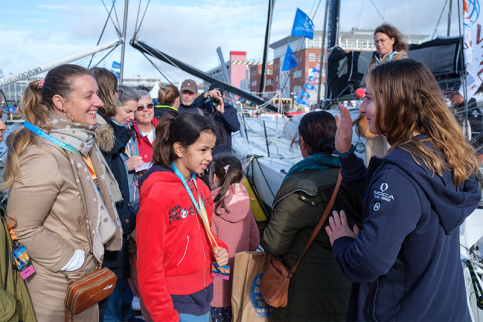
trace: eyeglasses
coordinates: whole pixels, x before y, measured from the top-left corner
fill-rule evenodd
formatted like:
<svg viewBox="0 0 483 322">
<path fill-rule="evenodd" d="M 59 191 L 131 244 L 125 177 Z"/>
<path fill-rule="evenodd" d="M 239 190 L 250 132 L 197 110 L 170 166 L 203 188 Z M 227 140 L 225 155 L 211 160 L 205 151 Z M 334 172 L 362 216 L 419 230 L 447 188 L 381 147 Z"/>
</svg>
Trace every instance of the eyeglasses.
<svg viewBox="0 0 483 322">
<path fill-rule="evenodd" d="M 151 109 L 154 107 L 154 103 L 147 103 L 149 104 L 139 105 L 138 104 L 137 111 L 143 111 L 145 106 L 146 107 L 148 107 L 146 108 Z"/>
<path fill-rule="evenodd" d="M 384 39 L 374 40 L 374 44 L 378 45 L 376 44 L 380 43 L 382 44 L 389 40 L 389 38 L 388 38 Z"/>
<path fill-rule="evenodd" d="M 121 99 L 123 92 L 124 91 L 120 89 L 116 89 L 115 88 L 114 93 L 117 93 L 118 95 L 118 99 Z"/>
</svg>

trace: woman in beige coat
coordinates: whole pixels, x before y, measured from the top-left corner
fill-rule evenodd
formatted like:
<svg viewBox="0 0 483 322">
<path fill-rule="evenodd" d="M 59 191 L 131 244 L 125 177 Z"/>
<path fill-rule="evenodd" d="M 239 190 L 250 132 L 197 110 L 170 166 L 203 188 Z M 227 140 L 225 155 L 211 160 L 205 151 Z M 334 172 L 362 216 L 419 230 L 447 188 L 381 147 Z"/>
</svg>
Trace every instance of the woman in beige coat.
<svg viewBox="0 0 483 322">
<path fill-rule="evenodd" d="M 21 108 L 26 120 L 25 127 L 11 134 L 7 139 L 8 155 L 4 176 L 5 186 L 10 189 L 7 212 L 17 220 L 14 229 L 21 245 L 26 247 L 36 272 L 26 279 L 37 321 L 64 321 L 64 300 L 68 283 L 64 271 L 72 281 L 94 271 L 103 260 L 104 248 L 111 250 L 120 249 L 122 231 L 113 202 L 121 197 L 116 183 L 95 143 L 96 111 L 104 105 L 97 95 L 98 88 L 95 80 L 85 68 L 74 65 L 62 65 L 48 72 L 46 79 L 31 82 L 22 97 Z M 95 305 L 73 317 L 77 321 L 98 321 L 98 307 Z"/>
</svg>

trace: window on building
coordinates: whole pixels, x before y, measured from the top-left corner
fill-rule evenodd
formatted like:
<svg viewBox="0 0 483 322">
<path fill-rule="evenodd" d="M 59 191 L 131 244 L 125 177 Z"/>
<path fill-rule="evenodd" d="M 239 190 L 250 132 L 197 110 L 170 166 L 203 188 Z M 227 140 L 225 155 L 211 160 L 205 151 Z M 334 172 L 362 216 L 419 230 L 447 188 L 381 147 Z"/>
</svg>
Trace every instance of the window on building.
<svg viewBox="0 0 483 322">
<path fill-rule="evenodd" d="M 255 81 L 252 81 L 251 86 L 256 86 L 257 85 L 257 81 L 253 80 Z"/>
<path fill-rule="evenodd" d="M 273 85 L 273 80 L 272 79 L 268 79 L 267 78 L 266 85 Z"/>
<path fill-rule="evenodd" d="M 273 73 L 273 69 L 267 69 L 267 75 L 272 75 Z"/>
<path fill-rule="evenodd" d="M 275 81 L 278 82 L 279 80 L 279 75 L 276 75 L 276 77 Z"/>
<path fill-rule="evenodd" d="M 308 59 L 310 62 L 314 62 L 316 59 L 316 54 L 314 53 L 309 53 Z"/>
<path fill-rule="evenodd" d="M 321 59 L 321 54 L 318 54 L 318 60 L 320 63 Z"/>
</svg>

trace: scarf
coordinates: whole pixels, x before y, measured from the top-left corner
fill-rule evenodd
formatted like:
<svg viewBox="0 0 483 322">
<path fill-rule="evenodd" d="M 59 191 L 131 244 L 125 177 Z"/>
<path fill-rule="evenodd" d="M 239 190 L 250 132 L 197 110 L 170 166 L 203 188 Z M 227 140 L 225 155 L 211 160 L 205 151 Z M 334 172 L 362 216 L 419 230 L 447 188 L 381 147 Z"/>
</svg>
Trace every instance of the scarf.
<svg viewBox="0 0 483 322">
<path fill-rule="evenodd" d="M 298 172 L 307 171 L 317 171 L 337 167 L 341 167 L 340 160 L 339 162 L 339 157 L 334 156 L 323 153 L 315 153 L 300 161 L 290 168 L 289 172 L 287 174 L 284 179 L 285 182 L 288 178 L 292 175 Z"/>
<path fill-rule="evenodd" d="M 49 117 L 52 125 L 50 135 L 77 149 L 82 155 L 64 150 L 68 156 L 84 206 L 87 225 L 87 234 L 92 251 L 98 261 L 102 262 L 104 255 L 104 250 L 115 251 L 121 249 L 122 243 L 122 229 L 118 214 L 114 203 L 122 199 L 117 183 L 105 160 L 95 142 L 95 130 L 96 126 L 71 122 L 66 117 L 52 113 Z M 90 157 L 97 180 L 98 187 L 90 174 L 88 166 L 83 156 Z"/>
</svg>

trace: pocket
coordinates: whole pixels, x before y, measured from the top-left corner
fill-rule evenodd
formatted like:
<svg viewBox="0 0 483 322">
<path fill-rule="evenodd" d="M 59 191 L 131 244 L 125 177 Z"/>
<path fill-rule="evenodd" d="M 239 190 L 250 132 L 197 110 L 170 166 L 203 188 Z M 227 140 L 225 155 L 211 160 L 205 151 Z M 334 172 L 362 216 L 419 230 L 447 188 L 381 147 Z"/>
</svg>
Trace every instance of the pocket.
<svg viewBox="0 0 483 322">
<path fill-rule="evenodd" d="M 185 247 L 184 252 L 181 258 L 177 264 L 177 267 L 179 267 L 181 263 L 185 258 L 188 250 L 189 244 L 189 240 L 190 242 L 189 236 L 186 236 L 186 243 Z"/>
</svg>

